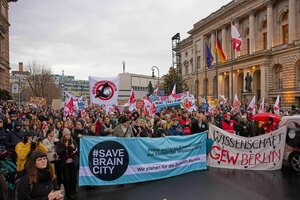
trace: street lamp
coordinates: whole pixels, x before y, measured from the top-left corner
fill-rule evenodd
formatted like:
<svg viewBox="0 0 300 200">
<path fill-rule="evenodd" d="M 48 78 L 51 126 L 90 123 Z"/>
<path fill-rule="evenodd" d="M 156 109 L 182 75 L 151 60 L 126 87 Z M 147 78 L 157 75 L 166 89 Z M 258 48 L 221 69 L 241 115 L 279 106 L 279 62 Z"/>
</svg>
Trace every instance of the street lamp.
<svg viewBox="0 0 300 200">
<path fill-rule="evenodd" d="M 155 68 L 158 72 L 158 86 L 156 87 L 160 87 L 159 86 L 160 72 L 158 67 L 156 66 L 154 66 L 151 68 L 152 72 L 152 77 L 154 78 L 155 77 L 154 72 Z"/>
</svg>

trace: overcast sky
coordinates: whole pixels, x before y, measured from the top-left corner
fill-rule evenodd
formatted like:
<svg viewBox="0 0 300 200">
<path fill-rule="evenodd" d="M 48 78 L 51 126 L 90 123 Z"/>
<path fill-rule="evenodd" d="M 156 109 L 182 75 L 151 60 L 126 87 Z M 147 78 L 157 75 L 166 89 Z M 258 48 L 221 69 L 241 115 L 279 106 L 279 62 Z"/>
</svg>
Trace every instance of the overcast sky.
<svg viewBox="0 0 300 200">
<path fill-rule="evenodd" d="M 157 66 L 160 70 L 160 75 L 166 74 L 172 63 L 171 39 L 178 31 L 181 35 L 181 40 L 189 36 L 187 32 L 193 28 L 194 24 L 231 1 L 229 0 L 186 0 L 182 1 L 168 0 L 19 0 L 15 3 L 10 3 L 10 60 L 12 69 L 16 69 L 17 63 L 22 61 L 26 67 L 34 61 L 47 66 L 51 68 L 53 73 L 61 74 L 63 69 L 66 75 L 73 75 L 77 79 L 88 79 L 88 76 L 107 77 L 116 76 L 122 72 L 122 61 L 126 62 L 126 72 L 151 75 L 151 66 Z"/>
</svg>

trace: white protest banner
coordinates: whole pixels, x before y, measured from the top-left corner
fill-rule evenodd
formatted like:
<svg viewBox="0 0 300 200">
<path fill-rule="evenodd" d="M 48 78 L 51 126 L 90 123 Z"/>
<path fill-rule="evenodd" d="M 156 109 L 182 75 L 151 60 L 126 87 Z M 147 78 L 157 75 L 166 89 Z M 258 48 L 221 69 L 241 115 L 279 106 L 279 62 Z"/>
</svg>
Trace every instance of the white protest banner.
<svg viewBox="0 0 300 200">
<path fill-rule="evenodd" d="M 107 78 L 106 78 L 89 77 L 90 97 L 90 102 L 96 104 L 106 105 L 110 105 L 117 104 L 117 100 L 119 91 L 119 77 Z"/>
<path fill-rule="evenodd" d="M 283 160 L 284 149 L 287 129 L 286 126 L 283 127 L 270 133 L 250 138 L 246 137 L 237 136 L 227 132 L 213 125 L 209 126 L 209 139 L 213 143 L 209 154 L 208 161 L 208 165 L 212 167 L 235 169 L 254 170 L 276 170 L 281 169 Z"/>
</svg>

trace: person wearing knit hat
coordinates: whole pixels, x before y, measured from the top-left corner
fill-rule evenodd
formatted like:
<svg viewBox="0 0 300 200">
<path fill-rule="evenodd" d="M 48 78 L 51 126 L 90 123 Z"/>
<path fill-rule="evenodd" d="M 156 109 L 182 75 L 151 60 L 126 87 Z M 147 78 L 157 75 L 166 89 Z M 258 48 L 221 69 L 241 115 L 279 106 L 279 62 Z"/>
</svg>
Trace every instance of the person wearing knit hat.
<svg viewBox="0 0 300 200">
<path fill-rule="evenodd" d="M 63 136 L 67 135 L 67 134 L 71 135 L 71 131 L 67 128 L 64 128 L 62 134 L 63 132 Z"/>
<path fill-rule="evenodd" d="M 71 133 L 66 127 L 63 131 L 63 135 L 62 137 L 56 146 L 56 150 L 57 154 L 60 159 L 60 168 L 62 172 L 63 182 L 65 190 L 65 193 L 66 199 L 73 199 L 73 194 L 74 196 L 76 192 L 76 188 L 78 169 L 79 162 L 78 151 L 78 146 L 75 140 L 72 139 Z"/>
</svg>

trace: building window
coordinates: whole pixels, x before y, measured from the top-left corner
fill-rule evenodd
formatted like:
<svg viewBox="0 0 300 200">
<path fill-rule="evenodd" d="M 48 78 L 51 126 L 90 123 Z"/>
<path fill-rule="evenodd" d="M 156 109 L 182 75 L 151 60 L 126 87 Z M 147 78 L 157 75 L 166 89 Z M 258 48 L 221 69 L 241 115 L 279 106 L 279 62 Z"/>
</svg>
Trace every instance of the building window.
<svg viewBox="0 0 300 200">
<path fill-rule="evenodd" d="M 282 36 L 283 44 L 288 44 L 288 38 L 289 40 L 288 35 L 288 25 L 283 25 L 282 28 Z"/>
<path fill-rule="evenodd" d="M 248 46 L 244 49 L 246 49 L 246 54 L 249 54 L 250 52 L 250 45 L 249 32 L 249 28 L 247 28 L 244 33 L 245 34 L 246 44 Z"/>
<path fill-rule="evenodd" d="M 263 46 L 262 45 L 263 50 L 266 50 L 267 48 L 267 24 L 266 19 L 262 24 L 261 28 L 262 30 L 262 44 Z"/>
<path fill-rule="evenodd" d="M 288 12 L 286 12 L 282 15 L 281 19 L 281 23 L 282 39 L 282 44 L 288 44 L 289 37 L 288 36 Z"/>
<path fill-rule="evenodd" d="M 263 50 L 266 50 L 267 48 L 267 32 L 264 32 L 263 35 Z"/>
<path fill-rule="evenodd" d="M 274 74 L 274 89 L 277 90 L 282 89 L 283 87 L 283 77 L 282 66 L 278 64 L 279 65 L 275 65 L 273 68 Z"/>
</svg>

